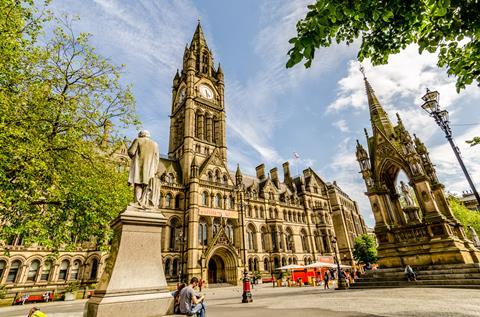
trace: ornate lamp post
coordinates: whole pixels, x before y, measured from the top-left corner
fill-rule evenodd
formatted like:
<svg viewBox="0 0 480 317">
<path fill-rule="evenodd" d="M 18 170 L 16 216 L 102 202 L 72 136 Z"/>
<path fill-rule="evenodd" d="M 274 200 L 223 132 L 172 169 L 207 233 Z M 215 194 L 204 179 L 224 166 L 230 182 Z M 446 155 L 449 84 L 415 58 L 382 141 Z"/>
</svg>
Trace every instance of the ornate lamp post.
<svg viewBox="0 0 480 317">
<path fill-rule="evenodd" d="M 343 277 L 344 279 L 341 269 L 340 264 L 340 260 L 339 253 L 337 249 L 337 242 L 336 237 L 333 237 L 332 242 L 335 254 L 335 260 L 337 264 L 337 281 L 338 279 L 337 285 L 338 283 L 336 290 L 346 290 L 347 288 L 344 282 Z"/>
<path fill-rule="evenodd" d="M 451 146 L 460 165 L 471 188 L 476 198 L 477 202 L 477 210 L 480 205 L 480 197 L 477 191 L 471 178 L 470 177 L 461 157 L 459 149 L 455 144 L 453 140 L 452 133 L 451 129 L 449 125 L 449 116 L 447 110 L 441 110 L 439 104 L 439 93 L 436 91 L 430 91 L 428 88 L 426 94 L 421 98 L 424 100 L 424 104 L 421 106 L 430 116 L 434 118 L 437 124 L 444 132 L 447 139 Z"/>
<path fill-rule="evenodd" d="M 243 278 L 243 284 L 242 303 L 248 303 L 253 301 L 251 290 L 250 280 L 248 276 L 248 273 L 246 257 L 246 251 L 245 228 L 245 217 L 242 192 L 239 190 L 238 192 L 239 204 L 241 216 L 242 239 L 243 251 L 243 261 L 244 265 Z"/>
<path fill-rule="evenodd" d="M 184 277 L 184 250 L 185 240 L 184 233 L 182 232 L 180 232 L 176 239 L 180 245 L 181 258 L 180 269 L 178 277 L 178 283 L 181 283 Z"/>
</svg>

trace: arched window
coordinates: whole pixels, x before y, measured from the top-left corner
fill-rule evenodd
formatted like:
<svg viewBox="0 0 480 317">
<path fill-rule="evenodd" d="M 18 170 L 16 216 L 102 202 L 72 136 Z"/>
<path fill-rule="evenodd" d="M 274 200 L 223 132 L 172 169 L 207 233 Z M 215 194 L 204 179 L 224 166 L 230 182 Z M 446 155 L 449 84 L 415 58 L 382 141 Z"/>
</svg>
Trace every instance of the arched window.
<svg viewBox="0 0 480 317">
<path fill-rule="evenodd" d="M 17 277 L 19 269 L 21 265 L 21 262 L 18 260 L 12 263 L 10 268 L 8 274 L 6 282 L 9 283 L 16 282 Z"/>
<path fill-rule="evenodd" d="M 253 271 L 257 272 L 259 270 L 258 259 L 255 258 L 253 264 Z"/>
<path fill-rule="evenodd" d="M 76 280 L 78 279 L 78 275 L 80 267 L 80 262 L 79 260 L 75 260 L 73 264 L 71 270 L 70 279 L 72 280 Z"/>
<path fill-rule="evenodd" d="M 264 270 L 267 271 L 268 271 L 268 260 L 266 257 L 264 260 Z"/>
<path fill-rule="evenodd" d="M 175 196 L 175 209 L 179 209 L 180 207 L 180 203 L 181 199 L 180 194 L 179 194 Z"/>
<path fill-rule="evenodd" d="M 207 206 L 208 204 L 208 196 L 207 192 L 203 192 L 202 195 L 202 206 Z"/>
<path fill-rule="evenodd" d="M 282 258 L 282 266 L 286 266 L 287 264 L 286 258 Z"/>
<path fill-rule="evenodd" d="M 213 236 L 215 236 L 218 232 L 220 228 L 220 220 L 217 218 L 215 218 L 213 222 Z"/>
<path fill-rule="evenodd" d="M 215 182 L 217 183 L 221 183 L 221 178 L 219 170 L 216 170 L 215 175 Z"/>
<path fill-rule="evenodd" d="M 172 206 L 172 196 L 170 193 L 166 195 L 165 200 L 165 207 L 167 208 L 171 208 Z"/>
<path fill-rule="evenodd" d="M 233 199 L 231 196 L 227 198 L 227 205 L 226 209 L 233 209 Z"/>
<path fill-rule="evenodd" d="M 66 280 L 67 275 L 69 267 L 69 261 L 67 260 L 63 260 L 61 263 L 59 271 L 58 280 Z"/>
<path fill-rule="evenodd" d="M 247 217 L 252 217 L 252 211 L 250 207 L 246 206 L 245 208 L 247 212 Z"/>
<path fill-rule="evenodd" d="M 306 235 L 304 231 L 303 230 L 300 234 L 302 246 L 302 250 L 305 252 L 309 252 L 308 247 L 307 239 Z"/>
<path fill-rule="evenodd" d="M 250 228 L 248 229 L 247 230 L 247 249 L 249 250 L 253 250 L 254 248 L 254 242 L 253 233 Z"/>
<path fill-rule="evenodd" d="M 165 273 L 166 275 L 170 275 L 170 265 L 171 261 L 170 259 L 166 259 L 165 264 Z"/>
<path fill-rule="evenodd" d="M 263 229 L 262 227 L 261 232 L 261 241 L 262 251 L 266 251 L 267 248 L 266 247 L 267 233 L 264 227 Z"/>
<path fill-rule="evenodd" d="M 228 179 L 227 175 L 224 175 L 223 178 L 223 183 L 224 185 L 228 185 Z"/>
<path fill-rule="evenodd" d="M 5 261 L 0 261 L 0 280 L 2 280 L 4 271 L 5 271 L 6 263 Z"/>
<path fill-rule="evenodd" d="M 39 260 L 35 260 L 31 262 L 27 275 L 27 281 L 31 281 L 33 282 L 35 281 L 37 277 L 40 264 L 40 262 Z"/>
<path fill-rule="evenodd" d="M 292 258 L 288 258 L 288 264 L 291 265 L 293 263 Z"/>
<path fill-rule="evenodd" d="M 172 274 L 173 276 L 177 276 L 178 270 L 178 259 L 174 259 L 172 263 Z"/>
<path fill-rule="evenodd" d="M 260 207 L 260 218 L 263 219 L 265 218 L 264 211 L 262 207 Z"/>
<path fill-rule="evenodd" d="M 252 258 L 249 258 L 248 261 L 248 267 L 249 271 L 253 271 L 253 263 Z"/>
<path fill-rule="evenodd" d="M 90 276 L 90 280 L 91 278 L 92 280 L 97 278 L 98 270 L 98 261 L 96 258 L 92 260 Z"/>
<path fill-rule="evenodd" d="M 40 280 L 43 281 L 48 281 L 50 277 L 51 268 L 52 264 L 50 261 L 46 261 L 43 266 L 42 269 Z"/>
<path fill-rule="evenodd" d="M 198 236 L 200 245 L 207 245 L 207 225 L 206 221 L 202 219 L 201 221 L 200 219 L 199 225 Z"/>
<path fill-rule="evenodd" d="M 177 238 L 180 232 L 180 225 L 176 217 L 171 220 L 170 227 L 170 235 L 169 248 L 173 250 L 177 248 Z"/>
<path fill-rule="evenodd" d="M 218 193 L 215 197 L 215 207 L 217 208 L 221 208 L 221 195 L 219 194 Z"/>
</svg>

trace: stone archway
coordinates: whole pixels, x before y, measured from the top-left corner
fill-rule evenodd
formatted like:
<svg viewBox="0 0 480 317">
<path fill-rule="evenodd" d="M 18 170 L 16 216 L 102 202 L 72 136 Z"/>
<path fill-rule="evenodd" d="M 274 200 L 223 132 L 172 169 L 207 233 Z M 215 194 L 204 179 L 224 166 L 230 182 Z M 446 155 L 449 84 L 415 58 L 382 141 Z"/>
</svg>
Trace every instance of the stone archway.
<svg viewBox="0 0 480 317">
<path fill-rule="evenodd" d="M 238 260 L 234 253 L 231 250 L 224 246 L 220 246 L 212 250 L 212 254 L 209 258 L 207 263 L 207 276 L 209 284 L 226 283 L 236 285 L 238 281 L 238 269 Z"/>
</svg>

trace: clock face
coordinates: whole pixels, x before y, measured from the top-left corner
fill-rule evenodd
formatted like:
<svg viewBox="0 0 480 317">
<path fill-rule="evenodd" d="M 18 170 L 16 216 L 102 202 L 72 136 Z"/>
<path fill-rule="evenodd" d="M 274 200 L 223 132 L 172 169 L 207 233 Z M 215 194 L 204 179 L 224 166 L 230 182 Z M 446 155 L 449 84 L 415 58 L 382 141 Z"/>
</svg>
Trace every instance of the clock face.
<svg viewBox="0 0 480 317">
<path fill-rule="evenodd" d="M 212 90 L 207 86 L 205 85 L 200 85 L 199 89 L 201 96 L 207 99 L 212 99 L 214 95 Z"/>
</svg>

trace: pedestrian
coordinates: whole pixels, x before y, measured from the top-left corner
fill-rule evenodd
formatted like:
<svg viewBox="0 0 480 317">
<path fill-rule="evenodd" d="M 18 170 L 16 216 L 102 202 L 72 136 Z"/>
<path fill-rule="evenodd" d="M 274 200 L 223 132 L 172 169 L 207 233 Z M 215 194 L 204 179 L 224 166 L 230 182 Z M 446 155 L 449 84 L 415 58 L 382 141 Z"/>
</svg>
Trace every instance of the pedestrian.
<svg viewBox="0 0 480 317">
<path fill-rule="evenodd" d="M 50 297 L 50 292 L 48 291 L 44 293 L 43 296 L 45 302 L 48 302 Z"/>
<path fill-rule="evenodd" d="M 202 289 L 202 288 L 204 284 L 204 281 L 201 277 L 198 284 L 199 290 L 201 293 Z"/>
<path fill-rule="evenodd" d="M 408 264 L 405 269 L 405 274 L 406 276 L 408 281 L 416 281 L 416 274 L 413 270 Z"/>
<path fill-rule="evenodd" d="M 171 293 L 174 298 L 174 313 L 176 314 L 180 314 L 180 293 L 182 289 L 186 286 L 185 283 L 180 283 L 178 284 L 177 285 L 177 289 L 173 292 Z"/>
<path fill-rule="evenodd" d="M 184 287 L 180 292 L 179 304 L 180 312 L 181 314 L 185 314 L 189 316 L 196 315 L 199 317 L 204 317 L 206 309 L 205 300 L 205 296 L 195 292 L 194 288 L 198 286 L 199 281 L 197 277 L 192 277 L 188 286 Z"/>
<path fill-rule="evenodd" d="M 29 296 L 28 292 L 27 294 L 24 294 L 21 299 L 22 299 L 22 305 L 24 305 L 27 300 L 28 300 Z"/>
<path fill-rule="evenodd" d="M 329 275 L 327 270 L 324 275 L 324 289 L 329 289 Z"/>
<path fill-rule="evenodd" d="M 32 307 L 34 308 L 31 308 L 29 312 L 28 317 L 47 317 L 47 315 L 39 310 L 40 309 L 36 307 Z"/>
</svg>

